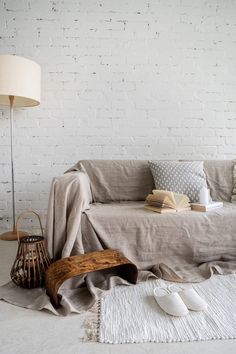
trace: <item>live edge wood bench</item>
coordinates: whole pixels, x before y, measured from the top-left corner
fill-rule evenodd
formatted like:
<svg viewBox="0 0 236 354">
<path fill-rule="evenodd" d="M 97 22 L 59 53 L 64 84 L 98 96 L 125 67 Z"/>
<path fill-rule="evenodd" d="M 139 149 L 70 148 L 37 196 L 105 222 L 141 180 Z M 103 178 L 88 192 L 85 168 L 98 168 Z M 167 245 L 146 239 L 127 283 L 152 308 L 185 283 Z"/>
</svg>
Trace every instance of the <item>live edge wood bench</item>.
<svg viewBox="0 0 236 354">
<path fill-rule="evenodd" d="M 60 302 L 61 296 L 58 295 L 58 291 L 63 282 L 70 278 L 81 275 L 84 275 L 88 273 L 106 269 L 116 268 L 117 274 L 131 283 L 135 284 L 137 280 L 137 276 L 138 272 L 137 267 L 120 253 L 118 251 L 114 250 L 107 249 L 107 250 L 88 253 L 82 255 L 74 256 L 69 257 L 61 259 L 51 264 L 47 270 L 45 276 L 45 284 L 47 293 L 52 303 L 56 307 L 60 307 Z"/>
</svg>

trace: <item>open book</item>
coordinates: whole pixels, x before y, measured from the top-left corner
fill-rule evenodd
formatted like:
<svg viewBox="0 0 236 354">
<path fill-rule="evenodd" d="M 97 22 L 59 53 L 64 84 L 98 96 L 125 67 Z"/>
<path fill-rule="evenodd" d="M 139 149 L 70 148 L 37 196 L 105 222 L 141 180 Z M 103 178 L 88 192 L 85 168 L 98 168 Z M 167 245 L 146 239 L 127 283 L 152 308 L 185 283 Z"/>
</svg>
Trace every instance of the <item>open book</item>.
<svg viewBox="0 0 236 354">
<path fill-rule="evenodd" d="M 145 208 L 160 213 L 168 213 L 173 212 L 173 213 L 186 210 L 190 210 L 190 203 L 189 199 L 186 195 L 177 193 L 171 191 L 157 190 L 153 190 L 152 193 L 154 194 L 149 194 L 146 199 L 146 201 Z"/>
</svg>

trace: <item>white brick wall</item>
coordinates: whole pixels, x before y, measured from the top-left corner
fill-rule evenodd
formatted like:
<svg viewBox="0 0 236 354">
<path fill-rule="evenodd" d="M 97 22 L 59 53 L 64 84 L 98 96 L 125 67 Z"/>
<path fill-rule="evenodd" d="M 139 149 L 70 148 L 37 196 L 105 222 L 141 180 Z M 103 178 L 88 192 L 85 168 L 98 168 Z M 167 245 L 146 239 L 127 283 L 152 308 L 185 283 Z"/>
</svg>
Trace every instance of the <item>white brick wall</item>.
<svg viewBox="0 0 236 354">
<path fill-rule="evenodd" d="M 130 159 L 165 158 L 208 159 L 235 158 L 236 150 L 236 0 L 65 0 L 44 1 L 30 0 L 0 0 L 0 52 L 21 55 L 37 61 L 42 66 L 42 100 L 39 108 L 15 109 L 15 161 L 17 212 L 30 206 L 37 209 L 45 216 L 49 188 L 52 177 L 59 174 L 80 159 L 91 158 L 111 158 Z M 0 203 L 1 229 L 10 228 L 11 206 L 9 152 L 9 125 L 8 110 L 0 107 Z"/>
</svg>

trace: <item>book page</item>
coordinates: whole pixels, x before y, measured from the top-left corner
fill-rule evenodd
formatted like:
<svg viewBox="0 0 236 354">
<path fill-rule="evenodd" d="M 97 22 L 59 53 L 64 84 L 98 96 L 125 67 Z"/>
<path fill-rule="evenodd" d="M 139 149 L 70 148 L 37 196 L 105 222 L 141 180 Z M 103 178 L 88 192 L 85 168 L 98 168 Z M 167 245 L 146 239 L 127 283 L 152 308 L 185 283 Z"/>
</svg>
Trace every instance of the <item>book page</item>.
<svg viewBox="0 0 236 354">
<path fill-rule="evenodd" d="M 176 204 L 176 208 L 178 209 L 183 208 L 189 206 L 189 199 L 186 195 L 182 194 L 174 193 L 174 196 Z"/>
<path fill-rule="evenodd" d="M 152 192 L 155 197 L 164 204 L 165 204 L 173 208 L 176 208 L 176 204 L 175 200 L 174 193 L 170 191 L 158 190 L 153 190 Z"/>
</svg>

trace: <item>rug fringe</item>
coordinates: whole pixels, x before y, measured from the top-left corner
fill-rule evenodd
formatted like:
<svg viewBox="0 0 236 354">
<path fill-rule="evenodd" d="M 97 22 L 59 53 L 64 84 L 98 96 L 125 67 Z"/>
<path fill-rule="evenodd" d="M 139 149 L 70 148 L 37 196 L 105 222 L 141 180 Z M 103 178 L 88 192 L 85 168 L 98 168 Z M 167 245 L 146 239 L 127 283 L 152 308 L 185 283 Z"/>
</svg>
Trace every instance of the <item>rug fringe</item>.
<svg viewBox="0 0 236 354">
<path fill-rule="evenodd" d="M 101 304 L 101 300 L 98 300 L 88 312 L 88 316 L 87 317 L 84 321 L 82 327 L 85 329 L 85 333 L 82 339 L 83 342 L 99 342 L 100 324 Z"/>
</svg>

